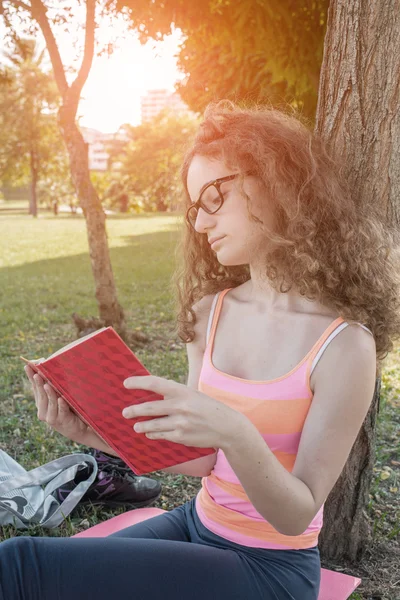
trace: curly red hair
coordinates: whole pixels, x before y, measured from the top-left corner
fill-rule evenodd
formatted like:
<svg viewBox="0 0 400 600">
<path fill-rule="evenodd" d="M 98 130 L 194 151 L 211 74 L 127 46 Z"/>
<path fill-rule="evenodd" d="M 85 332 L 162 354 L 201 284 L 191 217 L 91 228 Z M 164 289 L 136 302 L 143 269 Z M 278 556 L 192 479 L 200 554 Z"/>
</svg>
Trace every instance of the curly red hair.
<svg viewBox="0 0 400 600">
<path fill-rule="evenodd" d="M 301 116 L 266 107 L 240 108 L 227 100 L 208 105 L 192 146 L 186 152 L 181 171 L 185 195 L 185 209 L 191 201 L 186 184 L 188 170 L 194 155 L 218 158 L 242 174 L 250 170 L 262 181 L 268 200 L 266 210 L 274 212 L 274 231 L 269 230 L 261 223 L 267 234 L 260 250 L 264 255 L 265 275 L 274 289 L 284 294 L 295 285 L 301 295 L 319 302 L 348 321 L 365 324 L 374 334 L 378 362 L 393 349 L 393 340 L 400 337 L 400 255 L 398 233 L 383 220 L 372 206 L 364 206 L 350 190 L 342 173 L 343 167 L 326 146 L 310 129 Z M 249 266 L 222 266 L 208 245 L 207 235 L 200 235 L 182 219 L 182 235 L 177 250 L 180 261 L 172 279 L 175 292 L 177 320 L 176 333 L 186 343 L 193 341 L 195 317 L 193 305 L 205 295 L 242 284 L 250 278 Z M 247 197 L 242 188 L 250 219 L 256 219 L 251 211 L 251 198 Z"/>
</svg>

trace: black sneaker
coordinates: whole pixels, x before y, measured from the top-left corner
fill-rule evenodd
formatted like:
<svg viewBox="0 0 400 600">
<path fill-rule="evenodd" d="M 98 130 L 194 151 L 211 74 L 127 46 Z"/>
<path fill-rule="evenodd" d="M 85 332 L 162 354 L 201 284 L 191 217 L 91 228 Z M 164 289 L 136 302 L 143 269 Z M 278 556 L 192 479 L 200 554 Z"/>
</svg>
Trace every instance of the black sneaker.
<svg viewBox="0 0 400 600">
<path fill-rule="evenodd" d="M 161 493 L 161 485 L 159 481 L 146 477 L 135 475 L 122 459 L 109 455 L 93 448 L 89 453 L 94 456 L 98 465 L 98 471 L 96 479 L 81 499 L 78 504 L 106 505 L 112 507 L 126 506 L 132 508 L 140 508 L 150 505 L 158 499 Z M 80 481 L 87 479 L 92 471 L 92 465 L 87 465 L 76 473 L 74 480 L 55 490 L 53 494 L 61 504 Z"/>
</svg>

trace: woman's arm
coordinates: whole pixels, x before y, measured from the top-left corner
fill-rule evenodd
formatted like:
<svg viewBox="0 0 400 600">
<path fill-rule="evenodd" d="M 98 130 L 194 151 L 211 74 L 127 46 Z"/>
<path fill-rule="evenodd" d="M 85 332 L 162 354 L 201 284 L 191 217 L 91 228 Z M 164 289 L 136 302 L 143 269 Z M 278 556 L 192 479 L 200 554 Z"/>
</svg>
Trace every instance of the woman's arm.
<svg viewBox="0 0 400 600">
<path fill-rule="evenodd" d="M 303 429 L 295 465 L 291 473 L 285 469 L 271 451 L 254 425 L 248 420 L 243 431 L 222 448 L 231 466 L 256 510 L 282 534 L 296 536 L 304 532 L 326 499 L 343 469 L 372 401 L 376 377 L 376 347 L 373 337 L 361 328 L 349 326 L 329 345 L 320 361 L 313 399 Z"/>
<path fill-rule="evenodd" d="M 202 457 L 185 462 L 175 466 L 166 468 L 161 471 L 168 472 L 166 473 L 181 474 L 196 477 L 203 477 L 209 475 L 215 465 L 217 452 L 203 457 Z"/>
<path fill-rule="evenodd" d="M 195 335 L 194 340 L 186 345 L 189 369 L 187 384 L 188 387 L 198 390 L 198 383 L 202 366 L 203 358 L 206 345 L 206 333 L 211 306 L 215 295 L 207 295 L 194 305 L 193 309 L 196 315 L 196 323 L 194 327 L 194 331 Z M 215 453 L 171 467 L 162 470 L 166 472 L 201 477 L 209 475 L 215 465 L 217 453 Z"/>
</svg>

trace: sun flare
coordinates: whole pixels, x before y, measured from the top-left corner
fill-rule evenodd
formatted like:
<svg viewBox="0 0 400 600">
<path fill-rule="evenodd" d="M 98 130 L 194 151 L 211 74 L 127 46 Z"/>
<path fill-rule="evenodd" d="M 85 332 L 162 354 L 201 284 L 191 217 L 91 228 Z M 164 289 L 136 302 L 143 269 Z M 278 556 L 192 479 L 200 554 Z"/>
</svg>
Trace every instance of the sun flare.
<svg viewBox="0 0 400 600">
<path fill-rule="evenodd" d="M 104 55 L 94 59 L 92 69 L 87 82 L 82 91 L 82 99 L 78 109 L 82 125 L 95 128 L 105 132 L 114 132 L 124 123 L 138 124 L 140 120 L 140 99 L 148 90 L 163 88 L 173 91 L 175 82 L 183 77 L 177 70 L 175 54 L 177 53 L 180 38 L 180 34 L 176 32 L 154 47 L 150 43 L 143 47 L 132 34 L 120 43 L 118 49 L 110 56 Z"/>
</svg>

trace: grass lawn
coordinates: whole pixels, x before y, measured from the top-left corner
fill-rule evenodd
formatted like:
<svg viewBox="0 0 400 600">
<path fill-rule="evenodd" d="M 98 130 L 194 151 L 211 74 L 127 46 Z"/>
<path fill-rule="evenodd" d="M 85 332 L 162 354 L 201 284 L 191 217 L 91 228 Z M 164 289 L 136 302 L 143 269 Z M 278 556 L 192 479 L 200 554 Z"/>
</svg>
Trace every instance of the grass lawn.
<svg viewBox="0 0 400 600">
<path fill-rule="evenodd" d="M 26 203 L 13 202 L 14 210 L 0 211 L 0 388 L 1 430 L 0 445 L 28 470 L 58 457 L 84 448 L 49 430 L 46 425 L 38 420 L 29 383 L 25 376 L 19 354 L 31 358 L 46 357 L 75 338 L 75 327 L 70 316 L 74 311 L 84 317 L 98 314 L 88 249 L 85 220 L 82 216 L 63 214 L 56 216 L 46 211 L 40 211 L 37 220 L 23 213 Z M 113 215 L 106 218 L 111 259 L 120 302 L 124 308 L 129 329 L 140 329 L 150 336 L 150 346 L 137 351 L 137 355 L 153 374 L 185 382 L 187 373 L 186 347 L 172 335 L 174 325 L 170 281 L 174 266 L 174 256 L 178 224 L 176 216 L 162 214 L 148 215 Z M 373 535 L 371 551 L 362 563 L 344 570 L 363 578 L 362 588 L 352 595 L 353 600 L 372 597 L 387 600 L 400 599 L 393 586 L 399 579 L 399 497 L 400 365 L 400 348 L 396 348 L 386 359 L 382 383 L 381 409 L 379 417 L 375 475 L 367 510 Z M 80 506 L 56 530 L 42 530 L 38 527 L 25 531 L 17 531 L 11 526 L 0 529 L 0 540 L 17 535 L 68 536 L 123 511 L 119 509 L 85 508 Z M 200 486 L 200 479 L 157 472 L 150 476 L 163 482 L 163 494 L 154 506 L 169 510 L 193 497 Z M 336 566 L 323 564 L 329 569 Z"/>
</svg>

